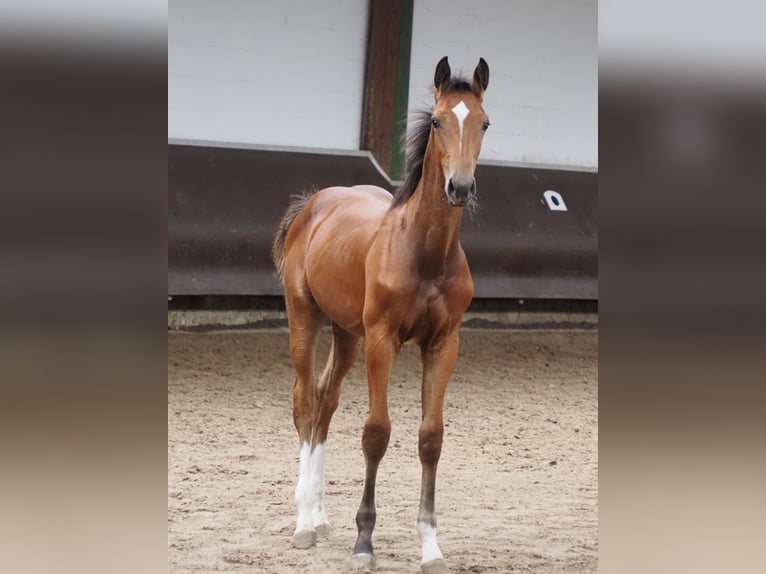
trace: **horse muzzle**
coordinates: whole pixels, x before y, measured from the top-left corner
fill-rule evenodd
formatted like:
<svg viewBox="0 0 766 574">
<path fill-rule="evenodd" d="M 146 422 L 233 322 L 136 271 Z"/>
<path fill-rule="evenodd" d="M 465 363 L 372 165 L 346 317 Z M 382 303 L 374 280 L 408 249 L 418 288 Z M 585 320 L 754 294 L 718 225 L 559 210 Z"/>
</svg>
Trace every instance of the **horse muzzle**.
<svg viewBox="0 0 766 574">
<path fill-rule="evenodd" d="M 449 203 L 455 207 L 462 207 L 466 205 L 471 198 L 475 197 L 476 193 L 476 185 L 475 178 L 471 176 L 468 178 L 460 178 L 458 177 L 450 178 L 446 187 L 446 196 Z"/>
</svg>

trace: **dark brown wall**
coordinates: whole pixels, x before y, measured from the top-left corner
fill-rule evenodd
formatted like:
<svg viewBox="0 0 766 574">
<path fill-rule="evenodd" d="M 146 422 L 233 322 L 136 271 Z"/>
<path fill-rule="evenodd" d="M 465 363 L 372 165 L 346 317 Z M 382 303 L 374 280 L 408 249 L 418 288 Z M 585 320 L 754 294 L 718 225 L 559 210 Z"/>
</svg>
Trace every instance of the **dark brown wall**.
<svg viewBox="0 0 766 574">
<path fill-rule="evenodd" d="M 392 189 L 366 156 L 360 153 L 344 155 L 173 145 L 169 145 L 169 217 L 168 290 L 170 295 L 280 295 L 281 289 L 269 259 L 272 236 L 290 195 L 307 186 L 370 184 Z M 597 204 L 597 173 L 488 165 L 480 165 L 476 173 L 481 208 L 474 217 L 465 216 L 461 236 L 476 285 L 475 297 L 512 298 L 597 299 L 598 249 Z M 543 192 L 549 188 L 563 194 L 569 211 L 551 212 L 543 200 Z"/>
</svg>

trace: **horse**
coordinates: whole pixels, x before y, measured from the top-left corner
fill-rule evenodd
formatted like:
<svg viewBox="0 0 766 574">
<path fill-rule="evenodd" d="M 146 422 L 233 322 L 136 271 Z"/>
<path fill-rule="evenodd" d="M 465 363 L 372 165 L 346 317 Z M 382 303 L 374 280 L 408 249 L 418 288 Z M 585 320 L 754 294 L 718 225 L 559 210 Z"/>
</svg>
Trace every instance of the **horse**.
<svg viewBox="0 0 766 574">
<path fill-rule="evenodd" d="M 299 474 L 295 494 L 297 514 L 293 543 L 296 548 L 309 548 L 330 529 L 324 502 L 324 455 L 330 421 L 339 403 L 341 383 L 357 359 L 364 339 L 370 410 L 362 432 L 362 447 L 366 466 L 363 494 L 356 518 L 358 534 L 350 561 L 354 569 L 372 570 L 376 565 L 371 536 L 376 522 L 375 489 L 378 467 L 387 449 L 391 429 L 387 397 L 390 371 L 403 343 L 419 344 L 422 361 L 422 420 L 419 430 L 418 451 L 422 469 L 420 504 L 416 525 L 422 549 L 421 571 L 428 574 L 449 572 L 436 538 L 435 485 L 443 438 L 443 401 L 457 358 L 461 320 L 473 296 L 473 280 L 459 238 L 463 210 L 476 204 L 475 171 L 483 137 L 490 123 L 481 103 L 489 80 L 489 67 L 481 57 L 471 80 L 452 74 L 447 56 L 434 69 L 434 108 L 419 113 L 407 136 L 404 183 L 392 194 L 376 186 L 331 187 L 293 197 L 278 227 L 271 254 L 284 288 L 291 356 L 296 375 L 293 394 L 293 421 L 299 437 Z M 314 365 L 318 333 L 328 317 L 332 326 L 332 342 L 328 360 L 319 378 L 315 380 Z"/>
</svg>

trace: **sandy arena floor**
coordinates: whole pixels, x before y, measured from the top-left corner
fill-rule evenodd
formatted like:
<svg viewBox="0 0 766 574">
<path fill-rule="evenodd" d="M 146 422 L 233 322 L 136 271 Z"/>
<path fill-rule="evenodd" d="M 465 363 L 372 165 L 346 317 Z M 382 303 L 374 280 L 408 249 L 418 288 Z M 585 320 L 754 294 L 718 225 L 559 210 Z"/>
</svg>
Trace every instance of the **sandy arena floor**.
<svg viewBox="0 0 766 574">
<path fill-rule="evenodd" d="M 215 333 L 170 333 L 168 340 L 168 533 L 169 572 L 309 572 L 336 573 L 349 571 L 349 557 L 357 533 L 354 518 L 362 493 L 363 469 L 361 430 L 368 409 L 363 357 L 345 380 L 340 405 L 331 425 L 325 466 L 327 507 L 334 531 L 309 551 L 292 548 L 295 508 L 292 496 L 298 473 L 298 442 L 291 416 L 292 373 L 286 330 Z M 597 568 L 598 523 L 597 332 L 463 330 L 458 366 L 448 391 L 445 408 L 446 429 L 436 496 L 441 551 L 454 572 L 595 572 Z M 391 379 L 390 412 L 393 428 L 389 448 L 379 470 L 377 496 L 378 519 L 373 539 L 380 573 L 419 572 L 419 542 L 415 529 L 420 479 L 417 444 L 420 409 L 419 352 L 407 346 L 399 357 Z M 323 337 L 321 366 L 329 343 L 329 333 Z"/>
</svg>

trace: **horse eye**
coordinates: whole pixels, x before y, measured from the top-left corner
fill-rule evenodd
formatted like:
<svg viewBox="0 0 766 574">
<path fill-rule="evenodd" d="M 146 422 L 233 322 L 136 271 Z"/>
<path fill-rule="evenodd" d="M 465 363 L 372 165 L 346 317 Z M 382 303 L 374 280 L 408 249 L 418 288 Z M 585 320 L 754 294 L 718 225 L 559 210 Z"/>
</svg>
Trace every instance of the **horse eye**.
<svg viewBox="0 0 766 574">
<path fill-rule="evenodd" d="M 490 122 L 488 121 L 487 121 L 482 125 L 482 129 L 483 131 L 487 131 L 488 127 L 490 126 Z"/>
<path fill-rule="evenodd" d="M 432 125 L 436 128 L 442 127 L 440 121 L 436 118 L 432 118 L 431 121 Z"/>
</svg>

